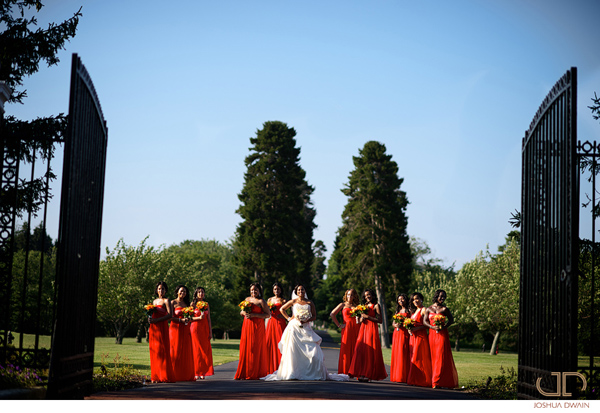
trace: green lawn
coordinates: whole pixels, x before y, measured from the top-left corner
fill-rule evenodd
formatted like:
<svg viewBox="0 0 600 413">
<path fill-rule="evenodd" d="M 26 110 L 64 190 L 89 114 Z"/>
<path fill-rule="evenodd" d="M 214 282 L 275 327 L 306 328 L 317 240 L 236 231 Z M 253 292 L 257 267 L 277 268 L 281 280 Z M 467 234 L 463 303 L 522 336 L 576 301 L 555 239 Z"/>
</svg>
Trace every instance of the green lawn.
<svg viewBox="0 0 600 413">
<path fill-rule="evenodd" d="M 464 386 L 478 382 L 484 381 L 489 377 L 494 378 L 502 374 L 500 368 L 507 369 L 513 367 L 516 373 L 518 358 L 516 353 L 500 353 L 497 355 L 489 355 L 489 351 L 484 352 L 468 351 L 463 350 L 459 352 L 453 352 L 453 355 L 459 378 L 459 386 Z M 391 360 L 391 349 L 382 348 L 384 363 L 390 366 Z M 329 331 L 334 341 L 339 343 L 340 339 L 340 333 L 335 331 Z"/>
<path fill-rule="evenodd" d="M 150 375 L 150 361 L 148 345 L 144 340 L 142 343 L 137 343 L 135 338 L 123 338 L 123 344 L 115 344 L 115 339 L 111 337 L 98 337 L 95 341 L 95 345 L 94 366 L 96 371 L 100 366 L 104 355 L 104 362 L 107 367 L 115 367 L 115 361 L 121 363 L 125 363 L 132 366 L 135 370 L 139 370 L 142 375 Z M 211 343 L 213 354 L 213 364 L 215 366 L 237 360 L 239 355 L 239 339 L 235 340 L 213 340 Z"/>
<path fill-rule="evenodd" d="M 512 368 L 517 369 L 517 353 L 502 353 L 492 356 L 487 352 L 463 351 L 453 353 L 458 373 L 460 386 L 484 381 L 489 377 L 493 378 L 501 374 L 501 367 L 505 369 Z M 111 337 L 97 337 L 95 343 L 95 351 L 94 364 L 95 370 L 99 369 L 103 358 L 107 367 L 114 367 L 116 363 L 131 365 L 133 369 L 138 370 L 144 375 L 150 375 L 150 363 L 148 345 L 145 341 L 138 344 L 134 338 L 125 338 L 122 345 L 115 344 L 115 339 Z M 213 362 L 214 366 L 237 360 L 239 352 L 239 340 L 219 340 L 211 341 L 213 352 Z M 384 362 L 389 365 L 391 358 L 391 349 L 383 349 Z M 24 335 L 24 346 L 33 347 L 33 336 Z M 51 344 L 49 337 L 40 337 L 41 347 L 47 347 Z M 334 341 L 339 342 L 340 337 L 339 332 L 329 331 Z M 580 363 L 586 365 L 588 358 L 580 357 Z M 15 335 L 15 343 L 18 343 L 19 336 Z"/>
</svg>

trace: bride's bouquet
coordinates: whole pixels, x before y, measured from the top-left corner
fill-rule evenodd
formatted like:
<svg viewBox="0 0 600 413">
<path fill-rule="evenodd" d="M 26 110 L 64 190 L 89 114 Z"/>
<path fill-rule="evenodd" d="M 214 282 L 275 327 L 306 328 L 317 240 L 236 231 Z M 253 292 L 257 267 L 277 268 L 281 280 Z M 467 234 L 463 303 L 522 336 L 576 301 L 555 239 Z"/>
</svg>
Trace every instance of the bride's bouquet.
<svg viewBox="0 0 600 413">
<path fill-rule="evenodd" d="M 303 324 L 302 323 L 307 321 L 311 318 L 311 314 L 310 310 L 305 308 L 301 308 L 296 311 L 294 315 L 297 320 L 301 322 L 301 323 L 300 327 L 303 328 Z"/>
</svg>

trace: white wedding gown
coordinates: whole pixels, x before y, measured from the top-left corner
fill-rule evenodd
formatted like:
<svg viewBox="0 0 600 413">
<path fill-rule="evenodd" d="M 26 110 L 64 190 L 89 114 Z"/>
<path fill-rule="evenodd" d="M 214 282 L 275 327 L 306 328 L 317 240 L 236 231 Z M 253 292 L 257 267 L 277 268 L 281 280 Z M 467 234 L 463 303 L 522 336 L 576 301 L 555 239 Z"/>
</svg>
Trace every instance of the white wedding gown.
<svg viewBox="0 0 600 413">
<path fill-rule="evenodd" d="M 295 317 L 288 324 L 283 333 L 278 346 L 282 355 L 280 364 L 278 370 L 261 379 L 268 381 L 283 380 L 325 380 L 348 381 L 349 377 L 343 374 L 329 374 L 324 363 L 324 356 L 320 346 L 322 338 L 314 332 L 310 323 L 301 324 Z M 301 310 L 306 311 L 310 314 L 311 308 L 309 304 L 303 305 L 297 303 L 292 306 L 292 311 L 295 316 Z"/>
</svg>

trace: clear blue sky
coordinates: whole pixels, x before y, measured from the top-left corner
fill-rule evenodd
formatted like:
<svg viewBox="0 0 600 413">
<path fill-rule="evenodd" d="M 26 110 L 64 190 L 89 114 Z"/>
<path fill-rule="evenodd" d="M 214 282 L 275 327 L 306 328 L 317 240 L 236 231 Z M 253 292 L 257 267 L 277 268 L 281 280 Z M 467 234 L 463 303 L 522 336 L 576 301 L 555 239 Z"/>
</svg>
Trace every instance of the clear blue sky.
<svg viewBox="0 0 600 413">
<path fill-rule="evenodd" d="M 427 242 L 436 257 L 459 268 L 488 245 L 495 251 L 509 231 L 511 213 L 520 208 L 521 144 L 524 133 L 546 94 L 567 69 L 576 65 L 579 73 L 579 139 L 600 139 L 600 125 L 590 117 L 589 104 L 594 92 L 600 93 L 600 59 L 598 36 L 600 2 L 575 0 L 445 1 L 180 1 L 52 0 L 39 15 L 40 25 L 68 18 L 84 3 L 77 35 L 60 54 L 60 65 L 46 68 L 25 81 L 29 96 L 23 105 L 8 105 L 6 114 L 25 119 L 67 112 L 71 53 L 79 54 L 94 81 L 109 128 L 109 140 L 102 245 L 113 248 L 119 239 L 136 246 L 148 234 L 150 245 L 170 245 L 188 239 L 230 240 L 240 219 L 236 212 L 251 138 L 265 121 L 280 120 L 295 128 L 308 181 L 315 189 L 313 200 L 317 212 L 315 238 L 324 241 L 330 255 L 346 200 L 341 191 L 353 167 L 352 159 L 369 139 L 383 142 L 398 165 L 410 203 L 407 211 L 409 234 Z"/>
</svg>

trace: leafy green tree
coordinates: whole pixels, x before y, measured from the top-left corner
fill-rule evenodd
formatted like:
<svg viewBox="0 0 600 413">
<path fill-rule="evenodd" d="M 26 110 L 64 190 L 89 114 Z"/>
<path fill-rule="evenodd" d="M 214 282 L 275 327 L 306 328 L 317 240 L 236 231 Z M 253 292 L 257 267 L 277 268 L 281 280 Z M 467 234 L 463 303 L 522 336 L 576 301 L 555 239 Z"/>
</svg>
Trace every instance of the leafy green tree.
<svg viewBox="0 0 600 413">
<path fill-rule="evenodd" d="M 330 312 L 343 300 L 344 293 L 348 288 L 347 279 L 343 277 L 339 270 L 339 263 L 337 259 L 339 252 L 336 239 L 334 246 L 334 251 L 328 262 L 324 277 L 319 283 L 315 290 L 314 296 L 314 300 L 317 310 L 317 320 L 330 327 L 335 327 L 329 316 Z"/>
<path fill-rule="evenodd" d="M 591 355 L 596 356 L 600 355 L 600 350 L 597 344 L 597 339 L 599 331 L 598 322 L 600 318 L 600 288 L 598 288 L 598 275 L 600 272 L 600 261 L 598 258 L 598 242 L 596 246 L 589 240 L 580 240 L 579 274 L 578 295 L 578 345 L 580 354 Z M 593 286 L 592 282 L 592 278 L 596 278 Z M 595 303 L 592 307 L 592 302 Z"/>
<path fill-rule="evenodd" d="M 411 236 L 410 239 L 410 246 L 413 259 L 413 267 L 415 271 L 421 272 L 425 271 L 436 272 L 442 272 L 452 276 L 456 274 L 454 267 L 454 263 L 450 266 L 444 266 L 442 260 L 433 256 L 431 249 L 427 243 L 427 242 L 417 237 Z"/>
<path fill-rule="evenodd" d="M 466 323 L 475 322 L 480 330 L 494 334 L 494 339 L 490 354 L 494 354 L 501 332 L 515 334 L 517 329 L 519 314 L 520 260 L 520 245 L 516 238 L 508 237 L 505 245 L 501 246 L 499 254 L 493 254 L 488 250 L 479 253 L 475 259 L 467 263 L 461 268 L 456 276 L 455 293 L 455 299 L 461 312 L 457 318 Z"/>
<path fill-rule="evenodd" d="M 381 333 L 383 346 L 389 347 L 387 307 L 395 305 L 396 292 L 407 290 L 409 284 L 413 260 L 407 233 L 407 218 L 405 213 L 408 202 L 406 193 L 400 189 L 403 179 L 398 177 L 398 166 L 386 152 L 386 146 L 376 141 L 368 141 L 359 152 L 359 157 L 353 157 L 355 169 L 351 172 L 348 183 L 342 191 L 348 198 L 342 217 L 342 225 L 338 231 L 337 257 L 342 275 L 358 290 L 374 286 L 382 311 L 383 323 Z"/>
<path fill-rule="evenodd" d="M 19 249 L 14 253 L 13 260 L 12 274 L 13 278 L 11 296 L 11 319 L 10 326 L 21 333 L 37 333 L 49 335 L 52 333 L 54 318 L 54 289 L 56 261 L 56 248 L 52 249 L 46 252 L 31 250 L 27 252 L 23 249 Z"/>
<path fill-rule="evenodd" d="M 448 267 L 444 266 L 442 260 L 432 256 L 432 251 L 425 241 L 415 237 L 411 237 L 411 249 L 414 257 L 413 264 L 414 268 L 408 293 L 419 292 L 424 295 L 424 305 L 427 306 L 431 305 L 435 292 L 439 289 L 446 291 L 447 295 L 446 304 L 453 314 L 455 322 L 449 330 L 450 338 L 455 341 L 455 350 L 460 351 L 459 339 L 472 339 L 474 334 L 477 330 L 476 324 L 469 318 L 465 316 L 467 307 L 462 300 L 457 288 L 456 281 L 456 273 L 454 270 L 454 264 Z"/>
<path fill-rule="evenodd" d="M 310 294 L 312 293 L 311 272 L 314 256 L 312 248 L 315 212 L 310 197 L 314 189 L 305 181 L 305 172 L 299 164 L 300 148 L 296 147 L 295 135 L 296 131 L 280 121 L 265 122 L 254 138 L 250 138 L 252 152 L 245 159 L 246 171 L 243 189 L 238 196 L 241 204 L 237 211 L 243 221 L 237 226 L 234 244 L 234 261 L 240 270 L 237 287 L 238 299 L 248 295 L 248 285 L 252 282 L 258 282 L 266 287 L 277 281 L 281 283 L 285 292 L 289 295 L 294 285 L 300 283 L 304 284 Z"/>
<path fill-rule="evenodd" d="M 114 335 L 116 344 L 122 344 L 123 337 L 132 326 L 136 326 L 145 315 L 143 307 L 153 295 L 155 280 L 162 279 L 160 273 L 162 256 L 158 250 L 151 246 L 146 245 L 147 237 L 136 247 L 126 245 L 121 238 L 114 249 L 106 249 L 106 258 L 100 262 L 97 313 L 98 319 L 103 323 L 111 328 Z"/>
<path fill-rule="evenodd" d="M 165 279 L 173 291 L 169 291 L 173 299 L 175 293 L 174 288 L 179 284 L 187 285 L 192 295 L 197 287 L 204 287 L 206 294 L 206 299 L 209 303 L 211 308 L 211 321 L 213 329 L 225 331 L 240 330 L 242 321 L 239 316 L 239 309 L 234 291 L 234 281 L 238 270 L 233 263 L 233 251 L 232 247 L 213 240 L 186 240 L 179 244 L 168 247 L 165 252 L 166 256 L 162 261 L 169 268 L 162 271 L 168 275 Z"/>
<path fill-rule="evenodd" d="M 15 232 L 14 240 L 15 250 L 42 251 L 49 254 L 54 245 L 52 238 L 48 235 L 43 226 L 42 222 L 34 228 L 33 233 L 29 228 L 29 224 L 25 221 Z"/>
<path fill-rule="evenodd" d="M 327 250 L 325 244 L 320 240 L 315 242 L 313 250 L 314 255 L 314 259 L 313 263 L 311 267 L 312 283 L 312 289 L 313 291 L 318 287 L 319 283 L 323 280 L 327 267 L 325 263 L 326 258 L 325 254 Z"/>
</svg>

